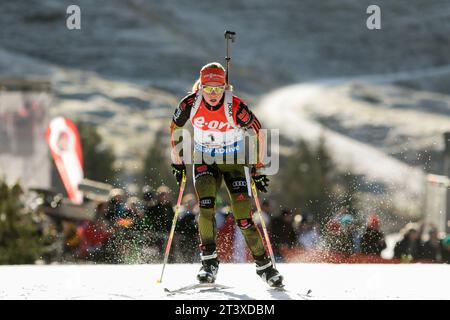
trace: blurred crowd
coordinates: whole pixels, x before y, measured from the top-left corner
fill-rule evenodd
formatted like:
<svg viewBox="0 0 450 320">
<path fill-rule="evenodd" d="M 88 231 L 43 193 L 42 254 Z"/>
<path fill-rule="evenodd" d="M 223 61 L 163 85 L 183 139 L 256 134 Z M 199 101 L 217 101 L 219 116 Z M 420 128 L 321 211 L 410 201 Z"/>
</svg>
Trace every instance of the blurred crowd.
<svg viewBox="0 0 450 320">
<path fill-rule="evenodd" d="M 155 191 L 145 185 L 140 196 L 127 196 L 122 189 L 112 189 L 108 201 L 98 204 L 94 219 L 81 221 L 65 221 L 60 224 L 58 240 L 61 246 L 57 255 L 59 261 L 73 262 L 82 260 L 98 263 L 157 263 L 162 262 L 174 214 L 174 208 L 170 190 L 165 186 L 161 186 Z M 362 255 L 381 257 L 381 252 L 387 248 L 386 239 L 381 227 L 382 222 L 377 214 L 371 214 L 363 218 L 344 208 L 334 215 L 324 224 L 319 224 L 312 215 L 297 209 L 292 210 L 283 208 L 278 211 L 272 209 L 270 201 L 263 201 L 261 207 L 261 217 L 256 211 L 252 214 L 255 222 L 263 235 L 261 221 L 262 217 L 268 230 L 276 261 L 287 261 L 287 254 L 293 252 L 323 252 L 345 256 Z M 400 262 L 437 262 L 450 263 L 450 237 L 439 233 L 434 226 L 423 223 L 408 223 L 400 233 L 401 238 L 395 245 L 392 257 Z M 174 262 L 190 263 L 199 261 L 197 222 L 199 210 L 196 195 L 188 193 L 183 197 L 171 250 L 169 261 Z M 230 211 L 230 206 L 219 198 L 216 207 L 217 244 L 222 260 L 233 262 L 245 262 L 251 260 L 247 247 Z"/>
<path fill-rule="evenodd" d="M 108 201 L 97 205 L 94 219 L 81 221 L 65 221 L 63 229 L 64 238 L 63 261 L 84 260 L 102 263 L 149 263 L 162 261 L 164 252 L 174 215 L 174 208 L 172 202 L 170 188 L 161 185 L 155 192 L 148 186 L 144 186 L 141 197 L 134 196 L 126 197 L 124 190 L 120 189 L 112 189 Z M 196 218 L 198 211 L 195 197 L 188 193 L 183 199 L 177 224 L 170 260 L 180 262 L 192 262 L 196 257 L 196 250 L 198 246 Z"/>
<path fill-rule="evenodd" d="M 325 242 L 325 247 L 332 252 L 338 252 L 347 255 L 353 255 L 357 254 L 377 256 L 381 256 L 383 251 L 387 249 L 387 245 L 385 236 L 381 229 L 381 222 L 379 216 L 375 214 L 370 214 L 365 221 L 365 223 L 359 223 L 352 214 L 345 213 L 334 216 L 328 223 L 327 228 L 328 235 L 324 238 Z M 394 241 L 391 255 L 386 255 L 399 262 L 450 263 L 450 235 L 439 233 L 436 227 L 429 223 L 419 222 L 417 223 L 409 223 L 402 228 L 397 236 L 398 240 Z"/>
<path fill-rule="evenodd" d="M 335 214 L 324 224 L 318 223 L 311 214 L 297 210 L 282 209 L 278 212 L 273 211 L 268 200 L 262 203 L 262 215 L 269 232 L 274 254 L 277 261 L 289 261 L 288 257 L 304 253 L 313 253 L 318 258 L 308 261 L 328 261 L 341 262 L 346 258 L 358 256 L 360 260 L 344 260 L 348 262 L 354 261 L 363 262 L 389 260 L 396 262 L 450 263 L 450 235 L 440 234 L 434 225 L 426 223 L 408 223 L 397 236 L 400 239 L 392 244 L 392 253 L 382 254 L 388 248 L 385 234 L 383 232 L 379 215 L 373 213 L 363 218 L 353 211 L 343 208 Z M 249 255 L 241 252 L 246 249 L 242 239 L 235 227 L 235 233 L 233 249 L 233 261 L 243 262 L 248 260 Z M 257 225 L 261 228 L 258 216 L 255 212 L 253 218 Z M 330 256 L 337 257 L 337 259 L 325 259 Z M 380 258 L 378 259 L 364 259 L 364 255 L 370 258 Z M 304 260 L 292 259 L 298 261 L 306 261 Z"/>
</svg>

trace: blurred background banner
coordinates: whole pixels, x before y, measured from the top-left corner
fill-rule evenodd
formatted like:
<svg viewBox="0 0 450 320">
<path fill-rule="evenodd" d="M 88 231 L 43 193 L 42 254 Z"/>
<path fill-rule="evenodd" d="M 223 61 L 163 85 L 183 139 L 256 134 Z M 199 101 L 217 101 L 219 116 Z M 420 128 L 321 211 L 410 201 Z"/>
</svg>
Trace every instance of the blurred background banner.
<svg viewBox="0 0 450 320">
<path fill-rule="evenodd" d="M 59 117 L 52 120 L 46 132 L 46 140 L 50 149 L 57 168 L 64 185 L 69 198 L 73 202 L 80 205 L 83 201 L 83 195 L 78 186 L 83 179 L 83 157 L 81 144 L 78 130 L 74 123 L 69 119 L 64 117 Z"/>
<path fill-rule="evenodd" d="M 18 179 L 24 187 L 40 187 L 47 188 L 51 186 L 51 166 L 48 148 L 45 142 L 45 131 L 49 122 L 49 112 L 51 101 L 50 83 L 48 81 L 0 79 L 0 176 L 10 184 L 15 183 Z"/>
</svg>

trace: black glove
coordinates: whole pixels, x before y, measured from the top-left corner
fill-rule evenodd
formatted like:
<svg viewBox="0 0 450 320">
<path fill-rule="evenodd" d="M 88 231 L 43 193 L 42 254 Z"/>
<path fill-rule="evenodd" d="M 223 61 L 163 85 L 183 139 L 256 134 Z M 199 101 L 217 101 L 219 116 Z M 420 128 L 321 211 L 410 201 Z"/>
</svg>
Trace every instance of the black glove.
<svg viewBox="0 0 450 320">
<path fill-rule="evenodd" d="M 252 178 L 255 183 L 257 189 L 262 192 L 266 193 L 267 191 L 266 186 L 267 188 L 269 180 L 266 175 L 253 175 Z"/>
<path fill-rule="evenodd" d="M 172 172 L 175 177 L 177 181 L 177 184 L 180 185 L 183 175 L 186 175 L 186 167 L 184 163 L 180 164 L 176 164 L 172 163 L 171 168 L 172 166 Z"/>
</svg>

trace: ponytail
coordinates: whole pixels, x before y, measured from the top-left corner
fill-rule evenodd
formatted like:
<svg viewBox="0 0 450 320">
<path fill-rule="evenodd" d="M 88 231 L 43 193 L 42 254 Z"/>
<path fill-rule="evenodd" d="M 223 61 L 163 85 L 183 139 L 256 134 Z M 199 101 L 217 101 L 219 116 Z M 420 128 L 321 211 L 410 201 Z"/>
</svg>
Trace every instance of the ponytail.
<svg viewBox="0 0 450 320">
<path fill-rule="evenodd" d="M 190 92 L 197 92 L 200 88 L 201 82 L 199 77 L 195 82 L 193 86 L 192 87 L 192 91 Z"/>
</svg>

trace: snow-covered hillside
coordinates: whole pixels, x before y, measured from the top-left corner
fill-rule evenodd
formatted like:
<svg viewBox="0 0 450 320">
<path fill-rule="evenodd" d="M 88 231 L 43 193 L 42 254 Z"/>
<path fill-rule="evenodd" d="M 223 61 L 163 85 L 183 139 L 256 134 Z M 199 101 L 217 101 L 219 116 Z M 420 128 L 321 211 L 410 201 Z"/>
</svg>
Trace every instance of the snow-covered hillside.
<svg viewBox="0 0 450 320">
<path fill-rule="evenodd" d="M 450 128 L 450 97 L 440 94 L 410 90 L 386 84 L 382 85 L 370 83 L 346 81 L 342 80 L 302 84 L 286 87 L 270 93 L 261 100 L 256 111 L 264 124 L 271 128 L 280 128 L 280 134 L 294 141 L 299 138 L 309 141 L 318 141 L 319 137 L 323 136 L 334 160 L 342 170 L 346 170 L 365 176 L 366 190 L 385 195 L 385 200 L 401 211 L 417 217 L 422 214 L 422 205 L 425 193 L 425 170 L 437 165 L 444 144 L 442 133 Z M 390 78 L 385 77 L 385 83 Z"/>
<path fill-rule="evenodd" d="M 273 1 L 267 0 L 234 1 L 183 0 L 150 1 L 136 0 L 99 0 L 94 2 L 87 0 L 43 0 L 39 1 L 3 1 L 0 5 L 0 28 L 3 37 L 0 46 L 12 52 L 21 53 L 63 66 L 96 72 L 104 76 L 125 79 L 171 89 L 181 95 L 194 79 L 199 67 L 208 61 L 224 59 L 223 30 L 228 29 L 236 31 L 238 36 L 233 52 L 233 79 L 241 90 L 258 94 L 265 90 L 297 82 L 334 77 L 386 73 L 441 66 L 450 64 L 450 26 L 447 22 L 450 14 L 450 3 L 445 0 L 424 1 L 420 0 L 394 2 L 387 0 L 376 1 L 382 11 L 382 28 L 379 32 L 366 29 L 366 9 L 374 1 L 366 0 L 319 1 L 311 0 L 300 1 L 294 0 Z M 67 7 L 71 4 L 79 4 L 82 14 L 82 30 L 68 31 L 65 22 Z M 448 71 L 435 85 L 448 93 Z"/>
<path fill-rule="evenodd" d="M 232 288 L 218 290 L 200 289 L 173 295 L 164 292 L 164 288 L 175 289 L 195 282 L 195 275 L 199 268 L 198 264 L 173 264 L 167 266 L 162 285 L 157 283 L 161 270 L 161 265 L 83 265 L 39 266 L 0 266 L 0 299 L 161 299 L 192 300 L 218 299 L 231 300 L 276 299 L 280 300 L 325 299 L 450 299 L 448 288 L 450 284 L 450 268 L 446 265 L 415 264 L 411 265 L 389 265 L 303 264 L 278 264 L 278 268 L 285 278 L 286 292 L 280 292 L 269 288 L 256 276 L 254 264 L 221 264 L 217 282 Z"/>
</svg>

